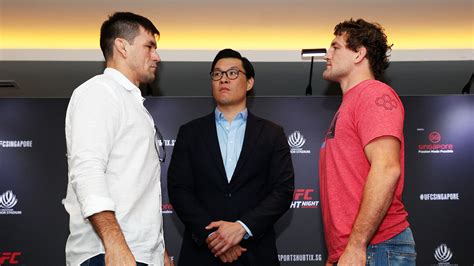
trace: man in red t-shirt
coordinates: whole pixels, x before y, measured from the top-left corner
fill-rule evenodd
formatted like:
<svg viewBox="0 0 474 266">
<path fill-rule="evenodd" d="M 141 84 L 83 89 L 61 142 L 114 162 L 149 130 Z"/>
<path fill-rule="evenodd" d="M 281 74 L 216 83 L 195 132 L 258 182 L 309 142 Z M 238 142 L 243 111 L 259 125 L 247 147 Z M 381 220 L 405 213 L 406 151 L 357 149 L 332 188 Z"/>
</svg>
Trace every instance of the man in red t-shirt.
<svg viewBox="0 0 474 266">
<path fill-rule="evenodd" d="M 343 101 L 332 122 L 320 151 L 320 179 L 322 212 L 328 255 L 327 264 L 350 265 L 388 265 L 394 263 L 398 265 L 415 265 L 416 256 L 414 239 L 407 220 L 407 213 L 401 199 L 404 182 L 404 141 L 403 130 L 404 108 L 397 94 L 387 85 L 377 80 L 389 65 L 387 52 L 391 50 L 382 26 L 361 20 L 351 20 L 336 25 L 334 33 L 335 37 L 325 57 L 327 64 L 322 78 L 340 83 L 343 95 Z"/>
</svg>

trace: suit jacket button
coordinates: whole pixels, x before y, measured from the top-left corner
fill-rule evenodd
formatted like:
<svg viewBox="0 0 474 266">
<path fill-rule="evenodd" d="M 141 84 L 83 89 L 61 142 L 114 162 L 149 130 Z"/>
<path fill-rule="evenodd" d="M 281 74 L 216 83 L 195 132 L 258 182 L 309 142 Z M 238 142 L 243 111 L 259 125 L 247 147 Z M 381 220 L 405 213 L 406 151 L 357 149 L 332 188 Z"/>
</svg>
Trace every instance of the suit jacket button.
<svg viewBox="0 0 474 266">
<path fill-rule="evenodd" d="M 229 193 L 224 196 L 227 198 L 231 198 L 232 197 L 231 193 Z"/>
</svg>

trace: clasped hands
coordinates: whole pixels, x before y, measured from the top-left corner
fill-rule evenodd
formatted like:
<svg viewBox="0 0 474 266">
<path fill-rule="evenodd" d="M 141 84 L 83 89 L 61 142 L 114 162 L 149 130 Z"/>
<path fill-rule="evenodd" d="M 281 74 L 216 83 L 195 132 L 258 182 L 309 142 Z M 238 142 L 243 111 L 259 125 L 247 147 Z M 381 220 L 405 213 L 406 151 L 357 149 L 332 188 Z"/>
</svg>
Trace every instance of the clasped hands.
<svg viewBox="0 0 474 266">
<path fill-rule="evenodd" d="M 219 257 L 220 260 L 225 263 L 230 263 L 237 260 L 247 249 L 243 248 L 239 244 L 246 232 L 242 225 L 238 222 L 214 221 L 204 228 L 210 230 L 214 228 L 218 229 L 211 234 L 210 234 L 206 240 L 208 247 L 215 256 L 215 257 Z"/>
</svg>

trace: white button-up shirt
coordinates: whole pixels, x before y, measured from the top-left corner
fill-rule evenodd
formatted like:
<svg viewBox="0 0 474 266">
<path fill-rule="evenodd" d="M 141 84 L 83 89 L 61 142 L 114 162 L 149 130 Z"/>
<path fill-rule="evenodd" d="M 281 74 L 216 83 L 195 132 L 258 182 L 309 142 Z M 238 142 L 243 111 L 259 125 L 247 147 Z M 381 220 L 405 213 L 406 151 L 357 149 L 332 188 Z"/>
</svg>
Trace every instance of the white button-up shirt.
<svg viewBox="0 0 474 266">
<path fill-rule="evenodd" d="M 78 87 L 73 93 L 67 110 L 65 128 L 68 157 L 68 181 L 67 195 L 63 203 L 70 216 L 70 233 L 66 245 L 66 265 L 78 265 L 87 259 L 104 252 L 104 248 L 87 217 L 102 211 L 113 211 L 124 234 L 126 241 L 137 261 L 153 265 L 163 265 L 164 245 L 161 206 L 160 163 L 154 143 L 154 121 L 143 105 L 144 100 L 139 89 L 117 70 L 108 67 L 102 75 L 95 76 Z"/>
</svg>

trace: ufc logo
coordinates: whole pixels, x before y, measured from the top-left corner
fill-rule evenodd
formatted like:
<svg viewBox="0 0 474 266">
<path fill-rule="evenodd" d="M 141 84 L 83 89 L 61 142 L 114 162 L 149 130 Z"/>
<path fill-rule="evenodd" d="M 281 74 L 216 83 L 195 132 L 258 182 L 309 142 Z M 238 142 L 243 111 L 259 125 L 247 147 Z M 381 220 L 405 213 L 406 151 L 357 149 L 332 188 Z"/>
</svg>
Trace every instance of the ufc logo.
<svg viewBox="0 0 474 266">
<path fill-rule="evenodd" d="M 294 191 L 294 195 L 293 200 L 300 200 L 302 196 L 303 201 L 304 200 L 312 200 L 312 198 L 309 194 L 314 192 L 314 189 L 297 189 Z"/>
<path fill-rule="evenodd" d="M 162 204 L 162 208 L 163 212 L 165 210 L 173 210 L 173 206 L 170 204 Z"/>
<path fill-rule="evenodd" d="M 16 258 L 21 255 L 21 252 L 0 252 L 0 265 L 2 265 L 6 263 L 7 262 L 10 264 L 18 264 L 19 262 Z"/>
</svg>

